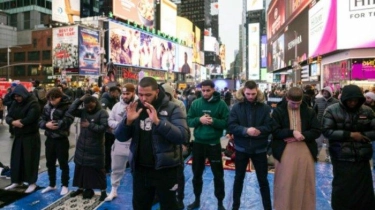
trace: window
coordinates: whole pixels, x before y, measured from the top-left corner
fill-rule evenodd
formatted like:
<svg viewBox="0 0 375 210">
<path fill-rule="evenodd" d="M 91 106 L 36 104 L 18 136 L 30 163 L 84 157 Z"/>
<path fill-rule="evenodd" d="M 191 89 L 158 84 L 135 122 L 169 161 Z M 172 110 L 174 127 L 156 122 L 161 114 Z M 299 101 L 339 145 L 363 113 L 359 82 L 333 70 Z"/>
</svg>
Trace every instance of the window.
<svg viewBox="0 0 375 210">
<path fill-rule="evenodd" d="M 17 27 L 17 14 L 11 14 L 10 17 L 10 25 L 13 27 Z"/>
<path fill-rule="evenodd" d="M 14 53 L 14 59 L 13 57 L 14 62 L 24 62 L 25 60 L 25 52 L 18 52 Z"/>
<path fill-rule="evenodd" d="M 30 51 L 32 52 L 28 52 L 28 61 L 39 61 L 40 59 L 40 51 Z"/>
<path fill-rule="evenodd" d="M 45 60 L 50 60 L 51 58 L 51 51 L 42 51 L 42 59 Z"/>
<path fill-rule="evenodd" d="M 2 64 L 7 63 L 7 53 L 0 53 L 0 63 Z"/>
<path fill-rule="evenodd" d="M 0 69 L 0 76 L 6 76 L 7 74 L 7 68 L 4 68 Z"/>
<path fill-rule="evenodd" d="M 28 76 L 34 76 L 39 75 L 38 66 L 33 66 L 35 65 L 31 66 L 28 66 Z"/>
<path fill-rule="evenodd" d="M 37 46 L 37 39 L 33 39 L 33 47 L 36 48 Z"/>
<path fill-rule="evenodd" d="M 26 74 L 25 69 L 26 69 L 25 66 L 14 66 L 14 70 L 13 72 L 14 76 L 26 76 L 25 72 Z"/>
<path fill-rule="evenodd" d="M 24 12 L 24 29 L 30 29 L 30 24 L 31 26 L 30 22 L 31 24 L 30 15 L 30 11 L 26 11 L 28 12 Z"/>
<path fill-rule="evenodd" d="M 46 4 L 46 8 L 51 10 L 52 8 L 52 2 L 47 1 Z"/>
<path fill-rule="evenodd" d="M 17 7 L 23 7 L 24 5 L 24 0 L 17 0 Z"/>
<path fill-rule="evenodd" d="M 47 46 L 50 47 L 51 45 L 51 41 L 52 41 L 51 37 L 48 37 L 47 40 Z"/>
</svg>

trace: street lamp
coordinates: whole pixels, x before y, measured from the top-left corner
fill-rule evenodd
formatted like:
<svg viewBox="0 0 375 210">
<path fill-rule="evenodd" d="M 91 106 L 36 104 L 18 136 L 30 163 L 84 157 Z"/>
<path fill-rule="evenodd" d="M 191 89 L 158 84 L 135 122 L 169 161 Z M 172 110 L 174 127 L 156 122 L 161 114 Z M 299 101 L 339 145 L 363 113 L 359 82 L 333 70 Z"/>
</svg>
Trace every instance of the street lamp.
<svg viewBox="0 0 375 210">
<path fill-rule="evenodd" d="M 9 81 L 10 77 L 9 75 L 10 71 L 10 55 L 11 49 L 9 48 L 15 48 L 13 47 L 18 48 L 23 48 L 20 46 L 8 46 L 7 49 L 7 81 Z"/>
</svg>

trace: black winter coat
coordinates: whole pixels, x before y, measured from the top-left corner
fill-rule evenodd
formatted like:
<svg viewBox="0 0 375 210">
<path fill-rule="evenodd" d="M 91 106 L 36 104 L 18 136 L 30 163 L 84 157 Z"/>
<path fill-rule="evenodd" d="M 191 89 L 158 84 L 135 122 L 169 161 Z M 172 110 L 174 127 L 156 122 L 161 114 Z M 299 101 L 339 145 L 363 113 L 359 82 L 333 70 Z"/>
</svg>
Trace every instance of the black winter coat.
<svg viewBox="0 0 375 210">
<path fill-rule="evenodd" d="M 281 161 L 282 154 L 287 144 L 284 139 L 295 136 L 293 134 L 293 130 L 290 129 L 290 124 L 288 112 L 288 107 L 287 101 L 281 101 L 277 106 L 277 107 L 272 114 L 274 127 L 273 130 L 273 139 L 271 144 L 272 148 L 272 152 L 275 159 Z M 302 103 L 300 108 L 301 128 L 301 133 L 305 138 L 304 142 L 305 142 L 314 160 L 316 161 L 318 152 L 317 149 L 317 145 L 315 140 L 319 137 L 321 133 L 320 126 L 316 117 L 315 113 L 306 103 Z"/>
<path fill-rule="evenodd" d="M 40 107 L 37 98 L 32 94 L 28 92 L 26 88 L 22 85 L 17 85 L 14 89 L 10 96 L 13 100 L 8 113 L 6 117 L 6 121 L 11 127 L 14 120 L 19 120 L 23 124 L 23 128 L 14 127 L 14 132 L 16 137 L 28 134 L 38 133 L 39 131 L 38 124 L 38 120 L 40 116 Z M 22 101 L 18 102 L 14 99 L 14 95 L 18 95 L 22 97 Z"/>
<path fill-rule="evenodd" d="M 109 115 L 100 105 L 96 99 L 96 106 L 95 110 L 89 113 L 84 109 L 78 109 L 82 103 L 81 99 L 76 99 L 67 111 L 67 115 L 71 117 L 79 117 L 82 121 L 86 120 L 90 123 L 87 128 L 81 127 L 79 136 L 77 141 L 75 154 L 74 159 L 75 163 L 84 166 L 93 167 L 99 169 L 103 169 L 105 161 L 104 157 L 105 153 L 104 146 L 104 135 L 106 130 L 108 126 L 108 119 Z"/>
<path fill-rule="evenodd" d="M 69 131 L 70 127 L 74 120 L 74 119 L 65 115 L 67 110 L 68 110 L 70 105 L 72 102 L 68 96 L 64 95 L 51 116 L 51 113 L 54 108 L 50 103 L 46 104 L 41 115 L 41 117 L 39 121 L 39 126 L 40 128 L 45 130 L 45 134 L 47 137 L 54 138 L 59 138 L 68 137 L 70 132 Z M 50 129 L 46 127 L 46 122 L 47 123 L 52 120 L 56 122 L 58 126 L 58 130 L 50 130 Z"/>
</svg>

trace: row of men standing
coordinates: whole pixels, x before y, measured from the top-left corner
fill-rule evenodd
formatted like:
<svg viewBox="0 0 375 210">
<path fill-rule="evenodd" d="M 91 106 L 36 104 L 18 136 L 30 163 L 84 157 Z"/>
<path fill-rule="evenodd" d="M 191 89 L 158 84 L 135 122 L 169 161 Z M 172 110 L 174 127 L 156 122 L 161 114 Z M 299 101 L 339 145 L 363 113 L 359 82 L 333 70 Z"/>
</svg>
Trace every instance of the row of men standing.
<svg viewBox="0 0 375 210">
<path fill-rule="evenodd" d="M 188 125 L 194 128 L 193 165 L 193 183 L 195 200 L 187 209 L 198 209 L 203 185 L 202 177 L 205 159 L 209 158 L 214 176 L 215 194 L 218 200 L 218 209 L 224 209 L 223 200 L 225 196 L 220 141 L 223 131 L 226 127 L 234 137 L 236 152 L 236 173 L 233 194 L 233 209 L 239 209 L 244 177 L 249 157 L 253 161 L 260 188 L 264 209 L 272 209 L 269 186 L 267 178 L 267 150 L 268 135 L 273 133 L 272 149 L 276 161 L 274 199 L 274 208 L 279 209 L 315 209 L 315 173 L 314 164 L 317 154 L 317 147 L 315 141 L 321 134 L 321 127 L 313 110 L 302 103 L 303 91 L 298 88 L 291 88 L 285 100 L 281 102 L 272 115 L 269 107 L 263 103 L 261 93 L 253 81 L 246 82 L 242 91 L 243 100 L 233 106 L 231 112 L 220 98 L 220 94 L 216 92 L 214 83 L 209 80 L 202 82 L 202 97 L 194 101 L 187 116 L 178 105 L 173 102 L 158 85 L 154 79 L 146 77 L 141 80 L 138 86 L 138 100 L 129 100 L 125 108 L 118 113 L 117 122 L 113 128 L 115 137 L 119 142 L 131 140 L 130 149 L 130 163 L 133 175 L 133 209 L 150 209 L 155 192 L 159 195 L 161 209 L 180 209 L 176 200 L 176 191 L 181 188 L 178 182 L 178 175 L 181 170 L 181 145 L 190 139 Z M 81 130 L 77 145 L 75 159 L 76 166 L 73 184 L 79 188 L 71 194 L 75 196 L 82 193 L 89 198 L 93 188 L 102 190 L 101 199 L 106 199 L 104 147 L 104 134 L 108 127 L 108 115 L 95 97 L 85 96 L 71 104 L 62 118 L 55 120 L 55 111 L 46 115 L 45 122 L 40 121 L 32 97 L 23 86 L 17 86 L 12 95 L 16 101 L 7 115 L 7 122 L 17 129 L 30 127 L 30 132 L 17 132 L 12 151 L 12 186 L 24 181 L 30 184 L 28 192 L 32 192 L 36 181 L 39 156 L 30 160 L 30 165 L 16 159 L 13 153 L 24 152 L 18 159 L 25 159 L 31 155 L 19 148 L 38 145 L 40 154 L 40 139 L 38 129 L 35 122 L 39 122 L 39 126 L 47 131 L 55 132 L 72 122 L 75 116 L 81 118 Z M 372 153 L 368 141 L 375 138 L 375 119 L 372 110 L 363 106 L 364 98 L 359 88 L 353 85 L 347 85 L 343 90 L 340 103 L 328 107 L 324 114 L 322 126 L 325 137 L 329 139 L 334 175 L 332 197 L 332 209 L 374 209 L 374 195 L 369 161 Z M 53 100 L 65 97 L 57 92 L 50 91 L 47 95 L 49 102 L 48 106 L 54 107 Z M 50 188 L 55 188 L 53 173 L 49 166 Z M 26 135 L 35 135 L 36 143 L 26 142 Z M 26 166 L 32 168 L 30 175 L 21 176 Z M 89 148 L 99 143 L 98 149 Z M 80 104 L 84 104 L 84 109 L 79 109 Z M 94 187 L 93 181 L 98 182 Z"/>
</svg>

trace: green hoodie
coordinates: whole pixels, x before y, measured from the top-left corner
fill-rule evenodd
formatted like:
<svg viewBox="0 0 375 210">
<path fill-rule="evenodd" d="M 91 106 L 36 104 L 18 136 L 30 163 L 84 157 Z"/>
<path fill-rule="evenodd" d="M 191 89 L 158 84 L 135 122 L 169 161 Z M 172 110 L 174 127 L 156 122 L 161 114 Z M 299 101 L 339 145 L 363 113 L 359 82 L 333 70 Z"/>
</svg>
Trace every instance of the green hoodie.
<svg viewBox="0 0 375 210">
<path fill-rule="evenodd" d="M 207 100 L 202 97 L 195 100 L 192 104 L 188 112 L 187 118 L 189 127 L 194 127 L 194 132 L 195 142 L 206 144 L 216 144 L 220 143 L 220 139 L 223 134 L 223 130 L 227 128 L 227 122 L 229 114 L 229 110 L 225 102 L 220 99 L 220 93 L 215 92 L 210 100 Z M 200 122 L 200 118 L 205 114 L 209 114 L 212 118 L 214 122 L 210 125 L 205 125 Z"/>
</svg>

